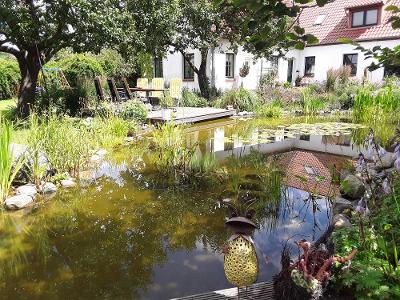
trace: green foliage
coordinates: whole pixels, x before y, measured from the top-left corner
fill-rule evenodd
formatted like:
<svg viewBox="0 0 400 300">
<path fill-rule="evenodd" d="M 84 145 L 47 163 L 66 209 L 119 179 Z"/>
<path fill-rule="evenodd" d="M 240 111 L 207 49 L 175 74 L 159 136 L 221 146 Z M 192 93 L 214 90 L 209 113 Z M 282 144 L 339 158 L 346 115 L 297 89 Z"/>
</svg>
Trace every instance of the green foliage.
<svg viewBox="0 0 400 300">
<path fill-rule="evenodd" d="M 60 67 L 63 71 L 71 87 L 77 87 L 80 81 L 86 79 L 94 79 L 94 77 L 104 75 L 104 71 L 100 62 L 93 57 L 87 54 L 72 54 L 56 62 L 56 65 Z"/>
<path fill-rule="evenodd" d="M 107 77 L 121 77 L 119 76 L 127 77 L 131 75 L 131 74 L 135 72 L 135 66 L 134 62 L 129 61 L 129 59 L 124 59 L 121 54 L 117 51 L 112 49 L 103 49 L 99 54 L 95 56 L 96 59 L 100 64 L 104 72 Z"/>
<path fill-rule="evenodd" d="M 342 229 L 335 231 L 333 237 L 338 255 L 347 255 L 352 248 L 357 248 L 358 252 L 352 262 L 351 267 L 337 274 L 335 279 L 336 283 L 335 287 L 351 289 L 357 299 L 396 299 L 400 297 L 400 261 L 398 255 L 400 248 L 400 230 L 398 226 L 400 215 L 399 205 L 400 197 L 400 185 L 397 181 L 397 186 L 393 195 L 387 197 L 379 207 L 379 210 L 373 213 L 367 225 L 360 222 L 359 226 L 354 226 L 350 228 Z M 361 229 L 363 234 L 361 239 Z"/>
<path fill-rule="evenodd" d="M 237 89 L 233 89 L 223 94 L 220 98 L 216 100 L 214 104 L 216 107 L 225 108 L 229 105 L 232 105 L 236 110 L 241 111 L 254 111 L 259 105 L 261 101 L 259 95 L 255 92 L 247 90 L 243 88 L 239 88 Z"/>
<path fill-rule="evenodd" d="M 262 105 L 257 108 L 256 113 L 257 117 L 266 118 L 278 118 L 282 116 L 283 111 L 280 102 L 274 102 L 271 104 L 266 104 Z"/>
<path fill-rule="evenodd" d="M 160 98 L 160 106 L 163 108 L 169 108 L 175 106 L 175 100 L 169 95 L 167 95 Z"/>
<path fill-rule="evenodd" d="M 23 164 L 23 157 L 18 158 L 14 162 L 14 158 L 11 147 L 12 129 L 10 124 L 2 119 L 0 115 L 0 204 L 3 204 L 3 202 L 9 193 L 12 183 L 15 177 L 21 168 Z"/>
<path fill-rule="evenodd" d="M 302 97 L 300 103 L 304 114 L 307 115 L 311 115 L 311 116 L 315 115 L 321 110 L 325 109 L 326 105 L 323 101 L 308 88 L 306 88 L 302 90 Z"/>
<path fill-rule="evenodd" d="M 171 173 L 184 175 L 189 169 L 190 164 L 194 156 L 196 145 L 190 145 L 186 137 L 183 126 L 176 125 L 172 122 L 164 124 L 159 128 L 153 131 L 152 142 L 152 149 L 154 161 L 153 162 L 158 171 L 162 173 Z"/>
<path fill-rule="evenodd" d="M 8 59 L 0 59 L 0 100 L 7 99 L 14 97 L 17 95 L 18 90 L 21 78 L 18 64 L 16 60 Z"/>
<path fill-rule="evenodd" d="M 128 120 L 134 120 L 138 122 L 143 123 L 146 121 L 148 112 L 146 107 L 140 102 L 135 100 L 131 101 L 126 102 L 122 105 L 120 114 L 123 119 Z"/>
<path fill-rule="evenodd" d="M 372 124 L 377 123 L 391 123 L 399 120 L 400 106 L 400 89 L 388 86 L 377 91 L 373 91 L 366 88 L 359 90 L 355 98 L 353 109 L 354 116 L 356 121 L 368 123 Z"/>
<path fill-rule="evenodd" d="M 205 107 L 208 105 L 208 101 L 197 94 L 186 89 L 184 89 L 182 93 L 182 98 L 180 102 L 181 106 L 188 107 Z"/>
</svg>

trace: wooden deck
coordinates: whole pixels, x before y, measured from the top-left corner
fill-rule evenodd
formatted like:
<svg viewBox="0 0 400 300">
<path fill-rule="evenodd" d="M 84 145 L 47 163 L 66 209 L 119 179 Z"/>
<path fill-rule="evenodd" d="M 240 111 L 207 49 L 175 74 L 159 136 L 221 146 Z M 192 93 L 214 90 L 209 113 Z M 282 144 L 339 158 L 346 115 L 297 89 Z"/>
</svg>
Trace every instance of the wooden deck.
<svg viewBox="0 0 400 300">
<path fill-rule="evenodd" d="M 194 123 L 211 120 L 223 118 L 230 117 L 236 114 L 236 110 L 231 110 L 211 108 L 180 107 L 172 108 L 176 111 L 172 115 L 175 124 L 179 124 Z M 171 121 L 165 113 L 165 110 L 158 111 L 154 111 L 150 112 L 147 119 L 152 123 L 162 123 L 166 122 Z"/>
<path fill-rule="evenodd" d="M 265 283 L 261 283 L 255 284 L 247 288 L 247 293 L 245 288 L 241 288 L 238 292 L 238 288 L 234 288 L 201 294 L 179 298 L 171 299 L 174 300 L 231 300 L 235 299 L 248 300 L 270 300 L 274 299 L 274 288 L 272 282 L 267 282 Z"/>
</svg>

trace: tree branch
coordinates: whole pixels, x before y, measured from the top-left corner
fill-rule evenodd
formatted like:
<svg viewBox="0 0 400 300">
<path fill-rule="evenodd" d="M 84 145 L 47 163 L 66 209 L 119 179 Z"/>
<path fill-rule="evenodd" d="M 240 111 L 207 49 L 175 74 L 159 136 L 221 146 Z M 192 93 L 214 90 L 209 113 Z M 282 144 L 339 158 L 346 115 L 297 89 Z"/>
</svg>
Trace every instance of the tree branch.
<svg viewBox="0 0 400 300">
<path fill-rule="evenodd" d="M 19 57 L 21 54 L 20 50 L 16 46 L 8 44 L 7 45 L 3 44 L 1 44 L 0 47 L 0 52 L 3 52 L 11 54 L 17 57 Z"/>
</svg>

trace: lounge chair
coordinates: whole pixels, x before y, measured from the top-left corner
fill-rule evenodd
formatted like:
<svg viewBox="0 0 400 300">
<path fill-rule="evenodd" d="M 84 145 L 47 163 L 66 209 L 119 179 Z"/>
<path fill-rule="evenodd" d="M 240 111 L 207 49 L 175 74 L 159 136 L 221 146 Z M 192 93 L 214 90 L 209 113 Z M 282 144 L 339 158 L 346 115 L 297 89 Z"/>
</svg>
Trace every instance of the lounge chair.
<svg viewBox="0 0 400 300">
<path fill-rule="evenodd" d="M 137 87 L 139 88 L 148 89 L 149 87 L 149 82 L 147 78 L 138 78 L 137 83 Z M 147 97 L 147 93 L 145 92 L 137 92 L 138 97 L 142 98 L 146 98 Z"/>
<path fill-rule="evenodd" d="M 181 99 L 182 93 L 182 79 L 171 79 L 170 84 L 170 96 L 175 99 Z"/>
<path fill-rule="evenodd" d="M 111 78 L 112 79 L 107 79 L 107 82 L 110 89 L 111 95 L 111 97 L 112 101 L 116 101 L 119 102 L 123 100 L 127 100 L 127 97 L 125 93 L 123 92 L 118 91 L 117 86 L 116 88 L 115 80 Z"/>
<path fill-rule="evenodd" d="M 94 79 L 95 88 L 96 90 L 96 94 L 98 102 L 103 101 L 107 100 L 106 99 L 101 83 L 99 76 Z"/>
<path fill-rule="evenodd" d="M 122 81 L 124 90 L 128 99 L 130 100 L 134 99 L 134 97 L 130 89 L 129 84 L 126 78 L 124 77 L 122 77 Z"/>
<path fill-rule="evenodd" d="M 155 89 L 160 89 L 160 90 L 164 89 L 164 79 L 162 78 L 154 78 L 152 81 L 152 88 Z M 152 97 L 156 98 L 160 98 L 164 96 L 164 92 L 162 91 L 153 91 L 152 93 Z"/>
</svg>

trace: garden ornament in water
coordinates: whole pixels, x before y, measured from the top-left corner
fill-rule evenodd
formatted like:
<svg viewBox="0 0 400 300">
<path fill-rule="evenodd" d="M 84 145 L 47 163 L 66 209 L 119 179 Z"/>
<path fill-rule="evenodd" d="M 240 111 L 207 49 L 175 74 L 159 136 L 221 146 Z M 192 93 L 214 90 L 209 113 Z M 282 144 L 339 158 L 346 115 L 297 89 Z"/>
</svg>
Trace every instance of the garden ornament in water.
<svg viewBox="0 0 400 300">
<path fill-rule="evenodd" d="M 255 246 L 251 236 L 257 227 L 251 220 L 255 216 L 255 211 L 247 208 L 243 213 L 244 217 L 233 205 L 227 205 L 230 207 L 231 217 L 226 222 L 226 224 L 234 233 L 228 241 L 223 250 L 224 255 L 224 269 L 227 280 L 233 285 L 237 287 L 245 287 L 254 284 L 257 280 L 259 268 Z"/>
<path fill-rule="evenodd" d="M 227 280 L 233 285 L 237 287 L 245 287 L 254 284 L 257 280 L 259 268 L 258 265 L 258 261 L 254 243 L 250 236 L 240 234 L 236 234 L 231 237 L 224 249 L 224 269 Z"/>
</svg>

